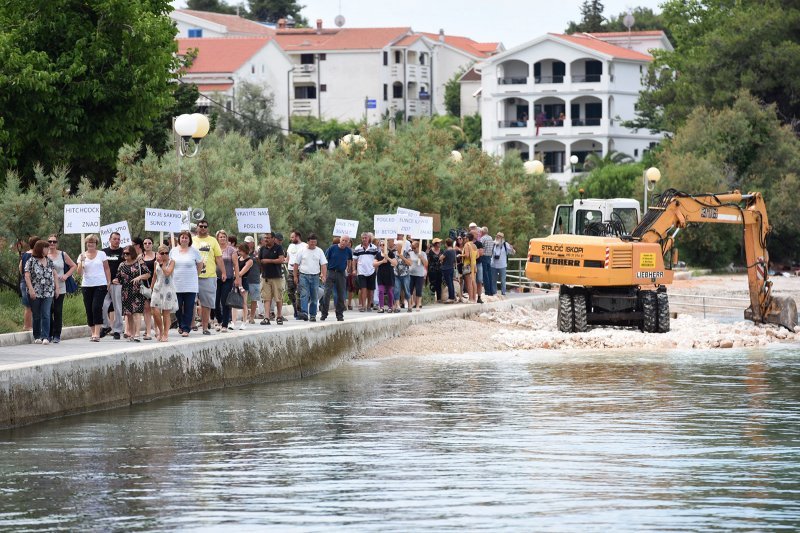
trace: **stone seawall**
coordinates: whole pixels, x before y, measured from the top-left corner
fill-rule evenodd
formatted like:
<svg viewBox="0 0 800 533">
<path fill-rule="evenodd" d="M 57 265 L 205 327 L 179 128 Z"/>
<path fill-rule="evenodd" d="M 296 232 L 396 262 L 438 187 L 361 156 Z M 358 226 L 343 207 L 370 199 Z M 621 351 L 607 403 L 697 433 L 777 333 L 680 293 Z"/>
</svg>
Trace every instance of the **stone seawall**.
<svg viewBox="0 0 800 533">
<path fill-rule="evenodd" d="M 274 325 L 268 330 L 250 330 L 209 337 L 196 336 L 180 342 L 141 344 L 117 344 L 118 349 L 108 350 L 109 343 L 86 343 L 97 352 L 43 359 L 24 363 L 4 364 L 0 353 L 0 429 L 20 426 L 56 417 L 134 404 L 168 396 L 246 384 L 304 378 L 336 367 L 375 344 L 400 334 L 409 326 L 454 317 L 468 317 L 487 310 L 508 310 L 515 306 L 544 309 L 555 305 L 556 295 L 526 295 L 480 305 L 439 305 L 418 313 L 348 315 L 346 321 L 309 324 L 305 327 L 280 328 Z"/>
</svg>

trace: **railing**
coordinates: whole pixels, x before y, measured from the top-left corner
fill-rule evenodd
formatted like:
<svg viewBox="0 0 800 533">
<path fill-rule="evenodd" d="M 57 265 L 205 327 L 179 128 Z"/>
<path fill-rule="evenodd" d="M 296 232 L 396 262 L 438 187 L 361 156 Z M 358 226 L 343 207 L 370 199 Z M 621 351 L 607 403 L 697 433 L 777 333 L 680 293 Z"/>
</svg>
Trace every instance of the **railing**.
<svg viewBox="0 0 800 533">
<path fill-rule="evenodd" d="M 564 127 L 564 119 L 552 119 L 548 118 L 538 124 L 539 127 Z"/>
<path fill-rule="evenodd" d="M 555 76 L 536 76 L 534 79 L 535 83 L 539 84 L 540 83 L 551 83 L 560 84 L 564 82 L 564 75 L 557 75 Z"/>
<path fill-rule="evenodd" d="M 527 257 L 517 258 L 508 257 L 507 262 L 506 287 L 514 287 L 522 290 L 527 289 L 529 290 L 534 288 L 534 282 L 529 279 L 525 276 L 525 269 L 527 262 Z M 526 249 L 524 253 L 528 253 Z"/>
<path fill-rule="evenodd" d="M 571 78 L 573 83 L 587 83 L 600 82 L 602 74 L 587 74 L 585 75 L 572 75 Z"/>
<path fill-rule="evenodd" d="M 527 84 L 529 78 L 525 77 L 502 77 L 498 79 L 498 85 L 522 85 Z"/>
<path fill-rule="evenodd" d="M 519 120 L 517 121 L 506 121 L 500 120 L 502 121 L 498 121 L 498 126 L 502 128 L 522 128 L 527 127 L 528 122 Z"/>
<path fill-rule="evenodd" d="M 673 311 L 676 307 L 687 307 L 698 312 L 702 311 L 703 318 L 706 318 L 707 314 L 722 315 L 734 315 L 736 311 L 741 318 L 744 310 L 750 306 L 750 298 L 743 298 L 680 293 L 668 291 L 670 303 L 670 307 Z"/>
<path fill-rule="evenodd" d="M 572 120 L 572 126 L 601 126 L 601 118 L 576 118 Z"/>
</svg>

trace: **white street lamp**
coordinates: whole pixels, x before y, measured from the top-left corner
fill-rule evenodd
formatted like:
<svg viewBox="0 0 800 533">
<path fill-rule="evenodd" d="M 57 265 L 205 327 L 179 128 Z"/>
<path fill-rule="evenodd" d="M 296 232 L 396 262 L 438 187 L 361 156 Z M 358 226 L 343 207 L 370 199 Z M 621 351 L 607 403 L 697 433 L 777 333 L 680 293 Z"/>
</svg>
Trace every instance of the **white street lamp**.
<svg viewBox="0 0 800 533">
<path fill-rule="evenodd" d="M 198 113 L 192 114 L 183 114 L 173 119 L 173 127 L 176 134 L 178 135 L 177 146 L 178 155 L 184 157 L 193 157 L 198 153 L 201 140 L 207 135 L 210 127 L 209 121 L 205 115 Z M 190 140 L 194 140 L 194 146 L 192 150 L 189 144 Z"/>
<path fill-rule="evenodd" d="M 661 177 L 661 173 L 659 169 L 655 167 L 652 167 L 643 172 L 644 198 L 644 209 L 646 213 L 648 206 L 647 193 L 654 190 L 655 184 L 659 181 Z"/>
<path fill-rule="evenodd" d="M 569 159 L 571 164 L 573 175 L 575 172 L 575 165 L 577 165 L 579 161 L 579 160 L 578 156 L 573 154 Z"/>
<path fill-rule="evenodd" d="M 524 170 L 526 174 L 533 175 L 538 175 L 544 173 L 544 166 L 542 162 L 538 160 L 531 160 L 525 162 L 523 166 L 524 166 Z"/>
</svg>

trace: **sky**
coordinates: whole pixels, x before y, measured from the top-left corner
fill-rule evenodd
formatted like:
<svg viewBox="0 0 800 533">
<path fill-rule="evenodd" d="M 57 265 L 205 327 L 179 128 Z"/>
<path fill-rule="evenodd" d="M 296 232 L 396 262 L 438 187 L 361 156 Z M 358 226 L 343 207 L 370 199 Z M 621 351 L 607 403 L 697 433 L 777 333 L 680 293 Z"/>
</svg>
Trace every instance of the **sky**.
<svg viewBox="0 0 800 533">
<path fill-rule="evenodd" d="M 582 0 L 346 0 L 298 0 L 299 4 L 305 6 L 302 13 L 313 27 L 317 19 L 322 19 L 324 27 L 334 27 L 334 19 L 339 12 L 346 18 L 345 27 L 385 27 L 410 26 L 413 30 L 437 33 L 441 27 L 446 34 L 466 36 L 481 42 L 501 42 L 509 49 L 549 32 L 562 33 L 571 20 L 579 21 Z M 634 7 L 648 7 L 658 12 L 658 5 L 662 0 L 604 0 L 604 15 L 609 18 Z M 185 7 L 185 0 L 177 0 L 172 3 L 176 8 Z M 227 0 L 228 4 L 235 5 L 237 0 Z"/>
</svg>

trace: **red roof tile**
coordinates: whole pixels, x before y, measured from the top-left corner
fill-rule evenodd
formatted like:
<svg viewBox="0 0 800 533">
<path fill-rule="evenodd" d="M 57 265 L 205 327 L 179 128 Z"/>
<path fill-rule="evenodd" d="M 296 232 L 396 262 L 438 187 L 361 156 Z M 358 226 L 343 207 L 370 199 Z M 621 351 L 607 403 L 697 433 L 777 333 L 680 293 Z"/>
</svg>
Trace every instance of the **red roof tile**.
<svg viewBox="0 0 800 533">
<path fill-rule="evenodd" d="M 618 59 L 625 59 L 641 61 L 652 61 L 653 57 L 649 55 L 611 44 L 593 37 L 587 34 L 578 34 L 568 35 L 551 33 L 550 35 L 558 38 Z"/>
<path fill-rule="evenodd" d="M 355 50 L 381 49 L 409 33 L 411 29 L 407 27 L 400 27 L 396 28 L 359 28 L 323 29 L 319 31 L 315 29 L 286 29 L 278 30 L 275 36 L 275 41 L 287 52 L 310 50 L 308 51 L 318 51 Z"/>
<path fill-rule="evenodd" d="M 394 46 L 409 46 L 417 41 L 423 37 L 418 34 L 412 34 L 414 35 L 409 35 L 405 37 L 394 43 Z"/>
<path fill-rule="evenodd" d="M 222 83 L 218 84 L 205 84 L 197 85 L 198 91 L 201 93 L 226 92 L 233 86 L 233 83 Z"/>
<path fill-rule="evenodd" d="M 230 33 L 258 36 L 259 35 L 270 36 L 274 35 L 275 30 L 253 21 L 234 15 L 230 15 L 186 9 L 177 9 L 175 11 L 203 19 L 207 21 L 225 26 Z"/>
<path fill-rule="evenodd" d="M 498 50 L 499 43 L 479 43 L 467 37 L 450 35 L 445 34 L 445 43 L 453 47 L 466 52 L 476 57 L 487 57 Z M 421 32 L 422 34 L 435 41 L 439 40 L 439 34 Z"/>
<path fill-rule="evenodd" d="M 627 37 L 629 32 L 593 32 L 587 34 L 598 38 L 611 37 Z M 660 36 L 665 34 L 662 30 L 646 30 L 644 31 L 634 31 L 630 32 L 630 36 Z"/>
<path fill-rule="evenodd" d="M 178 39 L 179 54 L 184 55 L 188 49 L 198 49 L 197 56 L 188 73 L 228 73 L 236 71 L 249 59 L 268 43 L 271 39 L 264 37 L 257 38 L 192 38 Z"/>
</svg>

